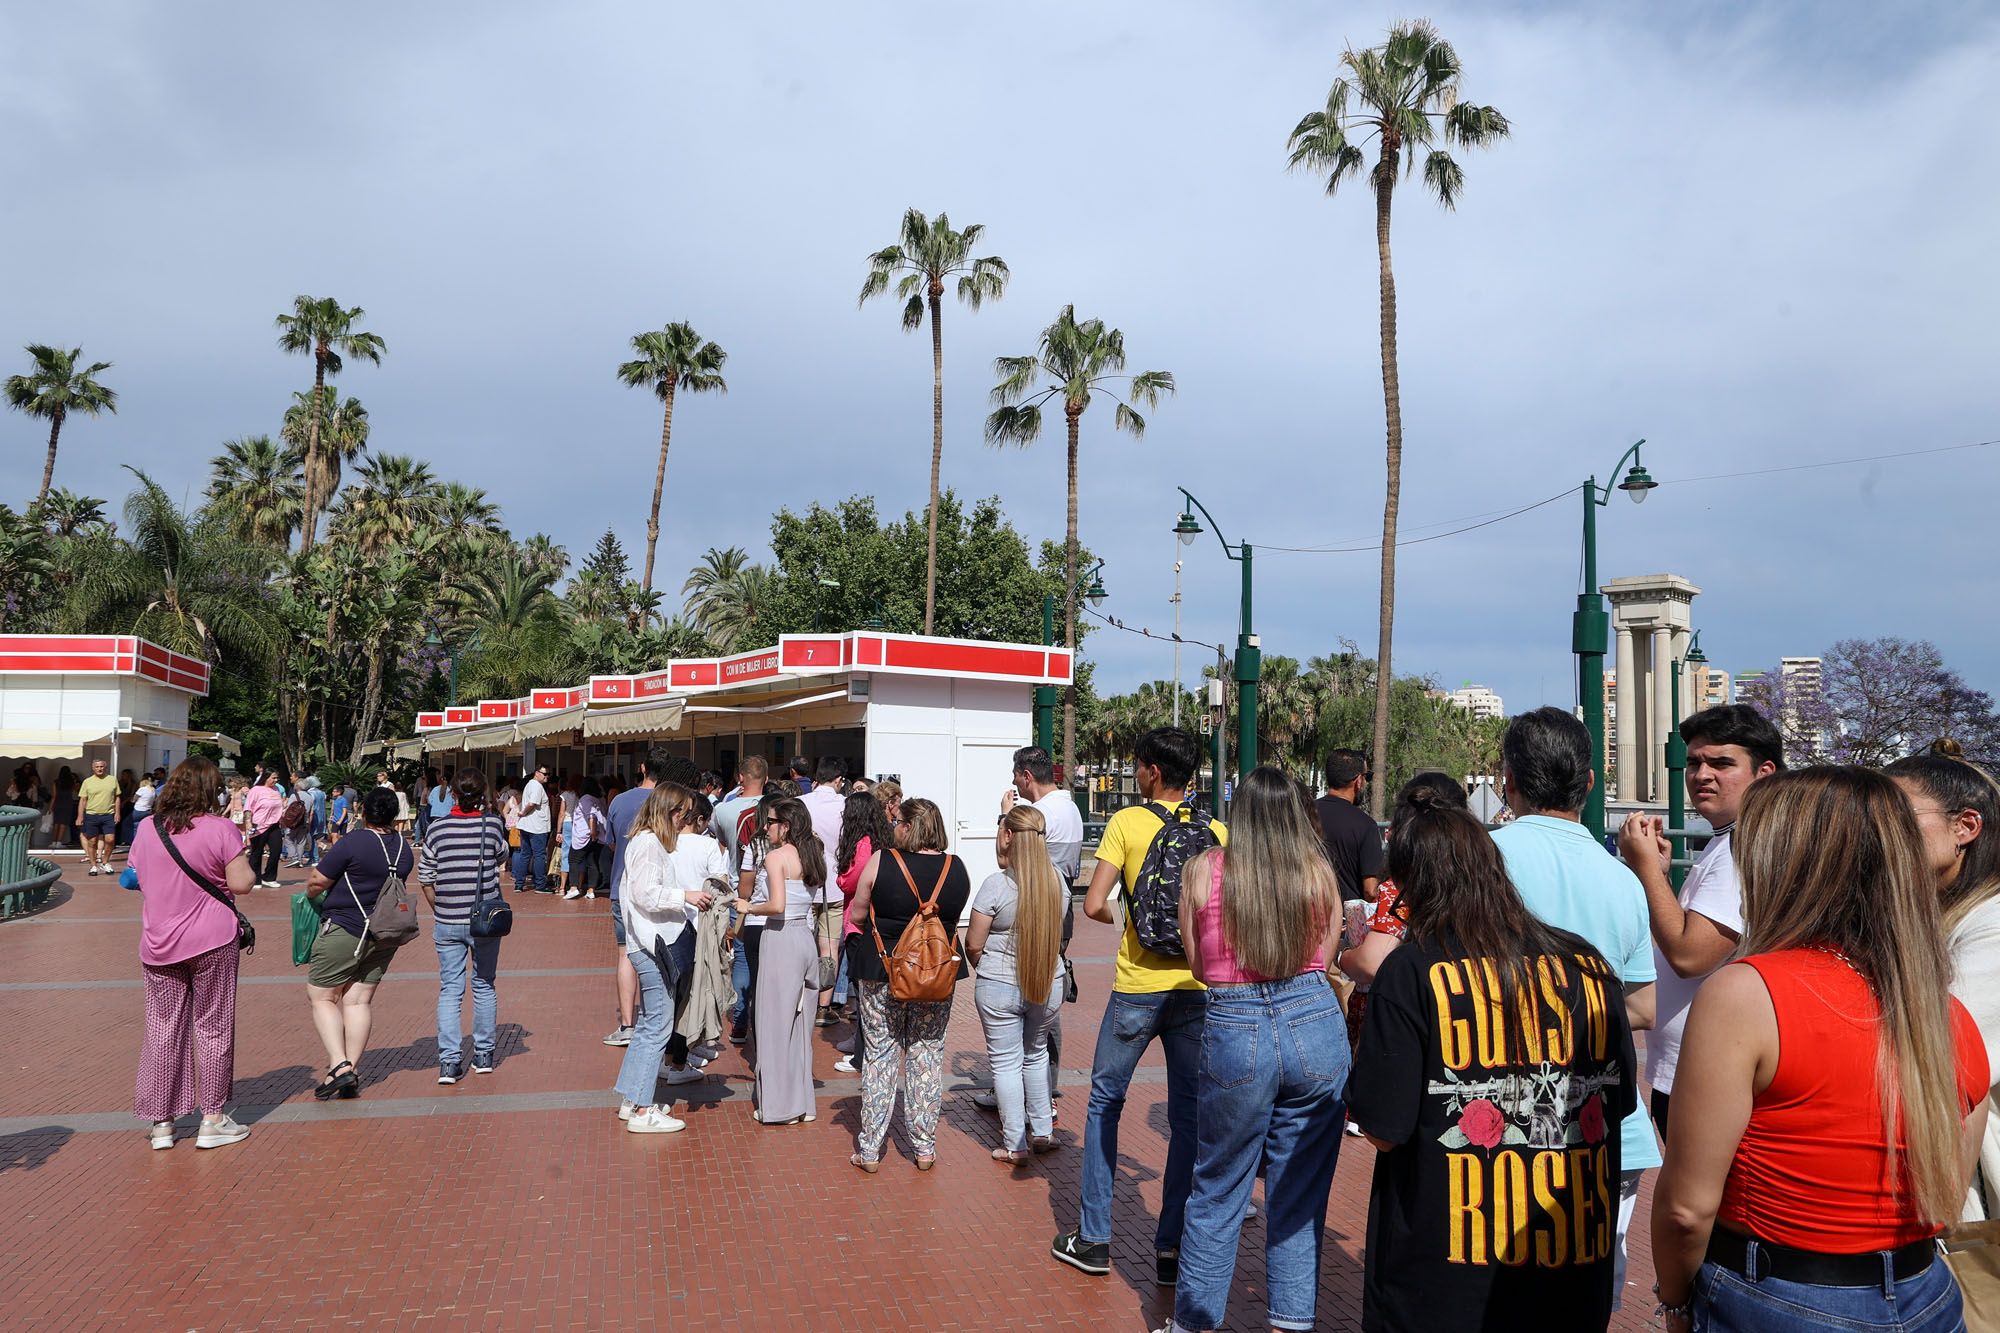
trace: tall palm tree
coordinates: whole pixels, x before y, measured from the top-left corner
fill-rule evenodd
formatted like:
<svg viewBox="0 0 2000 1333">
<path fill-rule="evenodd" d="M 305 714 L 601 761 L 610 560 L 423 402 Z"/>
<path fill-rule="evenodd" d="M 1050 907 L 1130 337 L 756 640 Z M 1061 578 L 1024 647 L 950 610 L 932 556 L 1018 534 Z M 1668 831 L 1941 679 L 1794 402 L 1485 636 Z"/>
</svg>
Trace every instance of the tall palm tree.
<svg viewBox="0 0 2000 1333">
<path fill-rule="evenodd" d="M 330 405 L 325 382 L 328 376 L 338 375 L 344 367 L 344 358 L 350 357 L 379 365 L 387 345 L 381 337 L 356 327 L 366 314 L 362 307 L 343 308 L 333 299 L 298 295 L 292 311 L 276 316 L 280 348 L 288 353 L 313 356 L 316 371 L 308 407 L 321 409 L 308 411 L 304 464 L 306 479 L 300 551 L 310 550 L 315 541 L 319 515 L 331 504 L 331 492 L 322 495 L 316 483 L 325 466 L 320 454 L 326 408 Z"/>
<path fill-rule="evenodd" d="M 1067 429 L 1067 514 L 1065 560 L 1065 646 L 1073 652 L 1076 640 L 1078 554 L 1078 445 L 1081 416 L 1099 395 L 1115 402 L 1114 427 L 1141 437 L 1147 424 L 1132 403 L 1152 409 L 1161 395 L 1175 392 L 1174 375 L 1163 370 L 1126 375 L 1122 332 L 1097 319 L 1077 322 L 1073 305 L 1064 307 L 1056 320 L 1042 332 L 1037 353 L 995 359 L 995 372 L 1003 377 L 990 394 L 996 407 L 986 421 L 985 438 L 990 445 L 1028 445 L 1040 436 L 1043 403 L 1059 401 Z M 1066 690 L 1063 753 L 1065 772 L 1072 769 L 1075 745 L 1075 684 Z M 1113 382 L 1125 380 L 1128 401 L 1111 390 Z"/>
<path fill-rule="evenodd" d="M 308 455 L 311 432 L 316 424 L 319 432 L 318 469 L 309 479 L 317 505 L 315 520 L 330 506 L 340 486 L 343 467 L 352 464 L 367 450 L 371 428 L 366 408 L 353 396 L 341 401 L 335 388 L 328 385 L 316 400 L 311 390 L 295 393 L 293 405 L 286 410 L 281 427 L 281 439 L 296 453 L 302 468 Z M 314 407 L 315 400 L 320 405 L 316 414 Z"/>
<path fill-rule="evenodd" d="M 83 539 L 92 544 L 87 556 L 75 562 L 79 575 L 70 592 L 67 618 L 76 630 L 138 634 L 172 650 L 215 663 L 226 653 L 233 657 L 265 659 L 276 647 L 282 632 L 275 599 L 267 595 L 266 581 L 276 565 L 276 552 L 240 538 L 213 508 L 191 513 L 176 506 L 164 489 L 143 471 L 128 467 L 140 484 L 123 506 L 129 539 L 103 535 Z"/>
<path fill-rule="evenodd" d="M 1373 723 L 1373 753 L 1381 763 L 1388 749 L 1395 566 L 1402 444 L 1397 338 L 1397 309 L 1390 245 L 1392 200 L 1398 178 L 1415 172 L 1418 150 L 1424 150 L 1423 182 L 1445 208 L 1453 209 L 1464 184 L 1462 168 L 1438 142 L 1470 149 L 1487 145 L 1509 134 L 1509 123 L 1495 108 L 1460 101 L 1460 64 L 1455 52 L 1427 20 L 1397 23 L 1381 47 L 1345 51 L 1340 62 L 1344 72 L 1332 84 L 1324 109 L 1308 113 L 1292 131 L 1287 144 L 1291 169 L 1324 172 L 1329 196 L 1347 177 L 1358 174 L 1364 161 L 1363 143 L 1375 138 L 1379 154 L 1369 177 L 1375 200 L 1380 300 L 1380 357 L 1385 404 L 1387 480 L 1381 552 L 1379 639 Z M 1371 811 L 1378 820 L 1384 814 L 1389 783 L 1371 785 Z"/>
<path fill-rule="evenodd" d="M 995 256 L 973 258 L 971 252 L 983 233 L 982 224 L 970 224 L 960 232 L 952 229 L 944 212 L 932 220 L 913 207 L 904 214 L 899 242 L 869 256 L 869 271 L 858 298 L 861 304 L 885 292 L 897 274 L 896 294 L 903 299 L 902 324 L 906 332 L 918 329 L 929 312 L 934 370 L 933 427 L 928 518 L 924 632 L 928 636 L 934 631 L 937 570 L 937 527 L 943 435 L 942 350 L 941 312 L 947 281 L 955 277 L 958 298 L 976 311 L 986 299 L 1002 297 L 1010 275 L 1005 261 Z"/>
<path fill-rule="evenodd" d="M 409 537 L 416 527 L 432 519 L 437 496 L 437 482 L 428 464 L 403 455 L 378 454 L 361 466 L 356 483 L 344 491 L 333 521 L 363 555 L 378 555 Z"/>
<path fill-rule="evenodd" d="M 669 322 L 663 329 L 634 335 L 630 343 L 637 357 L 620 365 L 616 375 L 628 387 L 650 387 L 663 405 L 661 442 L 647 530 L 648 540 L 641 580 L 644 589 L 651 590 L 665 472 L 670 442 L 676 392 L 726 392 L 726 383 L 720 371 L 728 356 L 717 344 L 703 340 L 688 322 Z"/>
<path fill-rule="evenodd" d="M 31 373 L 8 376 L 3 391 L 10 407 L 51 423 L 42 482 L 34 504 L 40 504 L 51 488 L 60 432 L 67 416 L 73 412 L 93 416 L 105 411 L 116 412 L 117 393 L 97 381 L 96 375 L 112 367 L 110 362 L 96 362 L 79 369 L 81 348 L 65 350 L 46 345 L 30 344 L 25 349 L 34 365 Z"/>
<path fill-rule="evenodd" d="M 204 493 L 213 508 L 240 538 L 283 550 L 304 514 L 300 455 L 273 442 L 269 436 L 260 435 L 225 441 L 222 453 L 211 460 L 212 477 Z"/>
<path fill-rule="evenodd" d="M 75 537 L 94 527 L 108 524 L 103 508 L 104 501 L 95 497 L 80 495 L 65 488 L 57 488 L 47 493 L 32 511 L 31 518 L 47 531 L 59 537 Z"/>
</svg>

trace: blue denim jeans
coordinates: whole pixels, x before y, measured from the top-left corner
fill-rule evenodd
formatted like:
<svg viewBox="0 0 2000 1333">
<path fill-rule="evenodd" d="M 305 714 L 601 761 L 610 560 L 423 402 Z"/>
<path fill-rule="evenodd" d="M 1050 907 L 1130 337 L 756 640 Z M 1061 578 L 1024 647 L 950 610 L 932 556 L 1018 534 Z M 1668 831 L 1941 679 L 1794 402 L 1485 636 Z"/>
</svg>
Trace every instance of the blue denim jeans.
<svg viewBox="0 0 2000 1333">
<path fill-rule="evenodd" d="M 524 886 L 537 890 L 544 886 L 549 834 L 518 831 L 520 845 L 512 856 L 512 874 L 517 888 Z"/>
<path fill-rule="evenodd" d="M 732 1026 L 739 1029 L 747 1029 L 749 1018 L 748 1008 L 751 998 L 749 962 L 743 939 L 740 935 L 732 946 L 731 981 L 736 997 L 731 1013 Z"/>
<path fill-rule="evenodd" d="M 1001 1146 L 1012 1152 L 1030 1151 L 1029 1135 L 1046 1138 L 1053 1133 L 1053 1121 L 1047 1031 L 1062 1001 L 1058 992 L 1055 1004 L 1027 1004 L 1018 986 L 1007 981 L 979 979 L 975 986 L 975 1003 L 983 1027 L 1001 1129 Z"/>
<path fill-rule="evenodd" d="M 1762 1277 L 1752 1280 L 1711 1263 L 1704 1264 L 1694 1280 L 1694 1333 L 1823 1333 L 1830 1328 L 1899 1330 L 1908 1333 L 1945 1333 L 1964 1329 L 1960 1289 L 1942 1259 L 1935 1260 L 1924 1272 L 1900 1282 L 1894 1281 L 1888 1253 L 1882 1254 L 1884 1279 L 1866 1287 L 1828 1287 Z"/>
<path fill-rule="evenodd" d="M 632 949 L 627 955 L 638 977 L 641 996 L 630 1043 L 626 1048 L 614 1089 L 621 1097 L 639 1107 L 651 1106 L 657 1102 L 656 1089 L 674 1017 L 673 999 L 654 958 L 644 950 Z"/>
<path fill-rule="evenodd" d="M 1186 1328 L 1223 1328 L 1244 1213 L 1261 1163 L 1265 1164 L 1268 1324 L 1277 1329 L 1312 1329 L 1315 1322 L 1321 1243 L 1330 1187 L 1343 1131 L 1342 1096 L 1351 1062 L 1343 1014 L 1323 973 L 1311 972 L 1282 981 L 1210 988 L 1198 1079 L 1198 1137 L 1175 1302 L 1175 1322 Z"/>
<path fill-rule="evenodd" d="M 1196 1113 L 1195 1079 L 1207 1000 L 1204 990 L 1178 990 L 1155 993 L 1113 992 L 1102 1021 L 1093 1060 L 1082 1178 L 1081 1239 L 1091 1243 L 1109 1243 L 1112 1234 L 1111 1211 L 1119 1123 L 1132 1074 L 1146 1049 L 1156 1037 L 1161 1041 L 1167 1062 L 1167 1105 L 1170 1133 L 1162 1185 L 1163 1203 L 1155 1240 L 1156 1250 L 1179 1249 L 1195 1157 Z"/>
<path fill-rule="evenodd" d="M 472 937 L 470 923 L 434 921 L 433 938 L 440 965 L 440 989 L 437 1007 L 437 1029 L 440 1064 L 460 1060 L 462 1033 L 462 1003 L 470 964 L 473 1002 L 473 1058 L 476 1063 L 491 1065 L 497 1043 L 497 1002 L 495 982 L 501 940 L 497 937 Z"/>
</svg>

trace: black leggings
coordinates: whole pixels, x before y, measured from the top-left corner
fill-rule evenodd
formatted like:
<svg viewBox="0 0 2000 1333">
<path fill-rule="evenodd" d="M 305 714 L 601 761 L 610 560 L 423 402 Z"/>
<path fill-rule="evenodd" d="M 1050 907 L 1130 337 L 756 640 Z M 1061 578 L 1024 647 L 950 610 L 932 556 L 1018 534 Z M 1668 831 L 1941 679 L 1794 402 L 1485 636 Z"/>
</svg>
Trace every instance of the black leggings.
<svg viewBox="0 0 2000 1333">
<path fill-rule="evenodd" d="M 274 825 L 253 837 L 250 847 L 250 864 L 257 882 L 274 882 L 278 879 L 281 857 L 281 841 L 284 831 L 281 825 Z"/>
<path fill-rule="evenodd" d="M 575 875 L 573 886 L 582 889 L 603 889 L 608 887 L 608 875 L 607 871 L 611 848 L 606 844 L 594 842 L 581 849 L 572 848 L 571 857 Z"/>
<path fill-rule="evenodd" d="M 1650 1110 L 1660 1138 L 1663 1144 L 1667 1135 L 1670 1095 L 1656 1089 L 1650 1092 Z"/>
</svg>

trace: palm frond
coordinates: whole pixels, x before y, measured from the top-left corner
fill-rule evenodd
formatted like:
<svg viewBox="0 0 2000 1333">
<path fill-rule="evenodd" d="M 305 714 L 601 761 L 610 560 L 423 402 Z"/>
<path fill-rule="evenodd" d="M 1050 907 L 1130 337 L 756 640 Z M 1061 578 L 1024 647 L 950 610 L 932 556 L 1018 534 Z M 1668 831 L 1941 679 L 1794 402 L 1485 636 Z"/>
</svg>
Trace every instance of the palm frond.
<svg viewBox="0 0 2000 1333">
<path fill-rule="evenodd" d="M 1424 179 L 1426 184 L 1442 205 L 1448 209 L 1455 209 L 1456 200 L 1463 187 L 1463 171 L 1449 154 L 1440 149 L 1427 154 L 1424 165 Z"/>
</svg>

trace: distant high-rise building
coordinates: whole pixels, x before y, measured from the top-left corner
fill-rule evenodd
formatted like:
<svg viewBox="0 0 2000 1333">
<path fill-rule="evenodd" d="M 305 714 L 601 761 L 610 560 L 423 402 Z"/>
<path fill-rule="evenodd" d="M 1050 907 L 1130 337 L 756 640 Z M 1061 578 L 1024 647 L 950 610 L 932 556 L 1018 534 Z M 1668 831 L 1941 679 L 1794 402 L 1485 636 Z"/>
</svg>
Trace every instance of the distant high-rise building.
<svg viewBox="0 0 2000 1333">
<path fill-rule="evenodd" d="M 1688 669 L 1692 674 L 1691 685 L 1691 706 L 1696 710 L 1724 705 L 1732 701 L 1732 685 L 1730 673 L 1707 664 L 1698 662 L 1689 664 Z"/>
<path fill-rule="evenodd" d="M 1443 697 L 1452 704 L 1463 709 L 1480 721 L 1505 717 L 1503 698 L 1486 686 L 1468 684 L 1460 688 L 1446 692 Z"/>
</svg>

